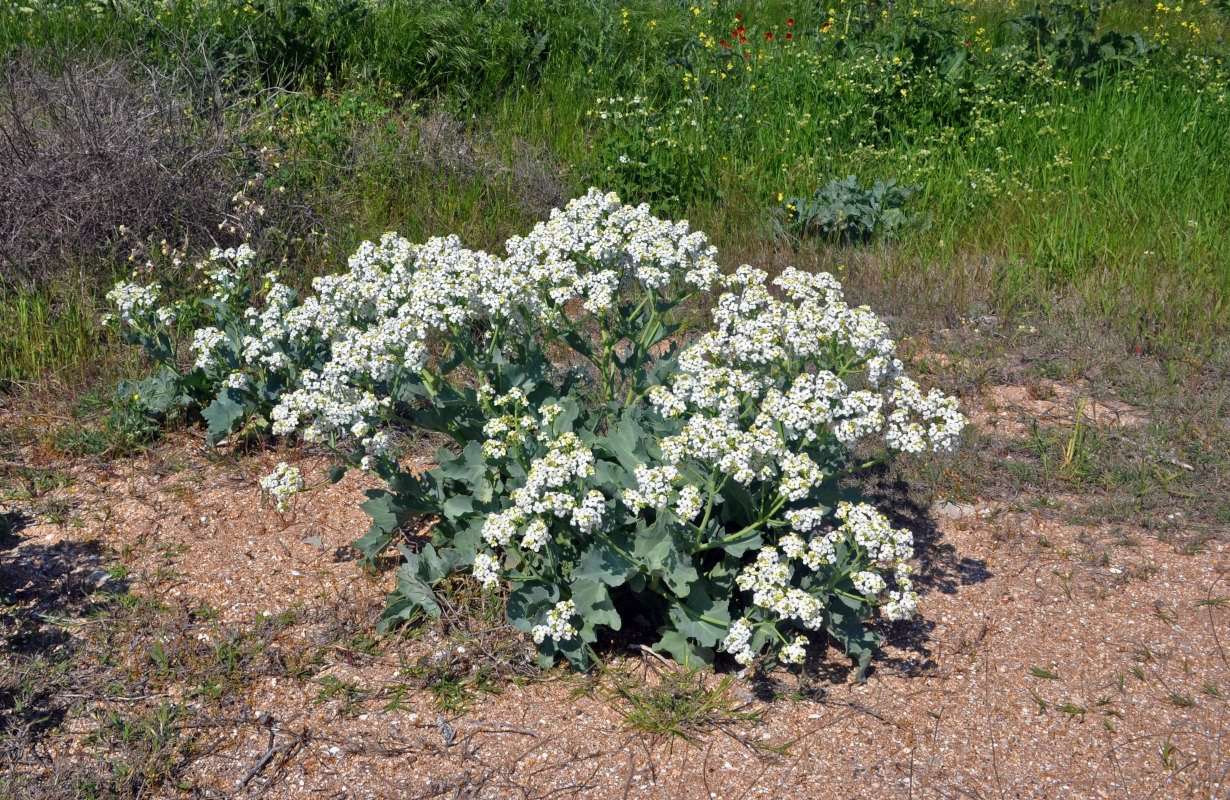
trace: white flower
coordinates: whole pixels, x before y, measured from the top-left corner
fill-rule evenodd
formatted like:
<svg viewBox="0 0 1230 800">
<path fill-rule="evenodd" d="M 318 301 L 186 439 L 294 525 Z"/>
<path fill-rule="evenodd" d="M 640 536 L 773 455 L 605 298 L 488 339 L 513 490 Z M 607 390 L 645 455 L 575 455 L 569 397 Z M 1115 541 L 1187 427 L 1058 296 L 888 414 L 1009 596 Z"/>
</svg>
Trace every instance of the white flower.
<svg viewBox="0 0 1230 800">
<path fill-rule="evenodd" d="M 208 327 L 195 330 L 191 350 L 197 354 L 195 366 L 202 369 L 209 367 L 212 363 L 214 351 L 218 345 L 226 341 L 226 334 L 213 327 Z"/>
<path fill-rule="evenodd" d="M 475 577 L 485 589 L 494 589 L 498 584 L 500 572 L 498 559 L 490 554 L 478 553 L 475 557 L 473 573 Z"/>
<path fill-rule="evenodd" d="M 507 546 L 517 531 L 517 527 L 521 517 L 516 509 L 489 515 L 483 526 L 481 533 L 482 537 L 492 548 L 503 547 Z"/>
<path fill-rule="evenodd" d="M 780 650 L 780 657 L 783 663 L 790 664 L 800 664 L 804 662 L 806 658 L 806 652 L 805 648 L 807 643 L 806 637 L 802 635 L 797 635 L 791 643 Z"/>
<path fill-rule="evenodd" d="M 643 463 L 635 467 L 634 472 L 638 486 L 637 490 L 624 490 L 623 497 L 625 504 L 635 513 L 646 507 L 658 509 L 664 508 L 669 502 L 673 493 L 673 484 L 680 480 L 680 474 L 677 468 L 669 464 L 659 467 L 649 467 Z"/>
<path fill-rule="evenodd" d="M 856 545 L 864 549 L 869 559 L 874 562 L 893 564 L 907 560 L 913 556 L 913 536 L 908 530 L 892 528 L 886 517 L 871 505 L 864 503 L 854 505 L 847 502 L 840 502 L 836 514 L 844 522 L 839 531 L 850 536 Z"/>
<path fill-rule="evenodd" d="M 731 624 L 727 634 L 722 643 L 722 649 L 731 654 L 740 665 L 747 666 L 754 660 L 755 656 L 750 646 L 750 641 L 752 634 L 752 628 L 746 620 L 740 619 Z"/>
<path fill-rule="evenodd" d="M 885 588 L 885 582 L 881 576 L 874 572 L 868 571 L 863 571 L 852 574 L 850 577 L 857 591 L 866 596 L 878 596 Z"/>
<path fill-rule="evenodd" d="M 590 490 L 581 504 L 571 511 L 571 524 L 582 534 L 589 534 L 600 525 L 604 515 L 606 498 L 599 490 Z"/>
<path fill-rule="evenodd" d="M 675 510 L 677 515 L 684 520 L 692 520 L 700 510 L 702 503 L 700 489 L 693 485 L 686 485 L 679 491 Z"/>
<path fill-rule="evenodd" d="M 536 518 L 529 524 L 521 541 L 521 546 L 523 549 L 530 550 L 536 553 L 548 542 L 549 537 L 547 524 L 540 518 Z"/>
<path fill-rule="evenodd" d="M 161 288 L 159 284 L 152 284 L 144 287 L 134 283 L 120 282 L 115 285 L 112 290 L 107 293 L 106 299 L 115 306 L 119 317 L 130 326 L 138 323 L 138 319 L 153 311 L 157 304 L 159 292 Z"/>
<path fill-rule="evenodd" d="M 374 433 L 370 437 L 362 438 L 360 442 L 365 453 L 361 460 L 361 468 L 365 470 L 373 469 L 378 459 L 386 458 L 396 460 L 402 455 L 402 449 L 395 445 L 387 431 L 382 430 Z"/>
<path fill-rule="evenodd" d="M 275 498 L 277 511 L 284 513 L 289 510 L 289 500 L 291 496 L 303 490 L 304 486 L 302 475 L 299 469 L 291 466 L 285 462 L 280 462 L 273 473 L 261 479 L 260 484 L 263 489 Z"/>
<path fill-rule="evenodd" d="M 555 403 L 541 405 L 538 410 L 540 419 L 542 425 L 547 426 L 551 425 L 554 420 L 564 411 L 563 407 Z"/>
<path fill-rule="evenodd" d="M 571 640 L 578 630 L 567 621 L 577 614 L 572 600 L 558 602 L 547 615 L 547 623 L 543 625 L 538 625 L 533 628 L 531 634 L 535 644 L 541 644 L 547 637 L 554 641 Z"/>
</svg>

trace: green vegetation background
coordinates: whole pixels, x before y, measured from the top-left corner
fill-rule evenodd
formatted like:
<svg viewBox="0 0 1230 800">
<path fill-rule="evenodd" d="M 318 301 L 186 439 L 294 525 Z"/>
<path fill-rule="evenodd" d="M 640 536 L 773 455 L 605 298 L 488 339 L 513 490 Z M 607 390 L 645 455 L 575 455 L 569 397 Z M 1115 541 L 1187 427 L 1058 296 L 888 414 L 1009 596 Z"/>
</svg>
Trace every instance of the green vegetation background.
<svg viewBox="0 0 1230 800">
<path fill-rule="evenodd" d="M 121 124 L 74 95 L 73 85 L 112 86 L 93 77 L 113 68 L 135 97 L 157 92 L 176 119 L 173 155 L 182 164 L 207 151 L 211 183 L 195 172 L 182 188 L 225 187 L 182 204 L 135 198 L 127 231 L 83 224 L 70 196 L 52 210 L 17 197 L 31 182 L 11 165 L 0 170 L 13 209 L 0 254 L 0 377 L 12 392 L 54 378 L 72 386 L 132 368 L 95 323 L 106 286 L 147 260 L 140 248 L 165 238 L 173 251 L 190 238 L 178 268 L 160 274 L 168 284 L 190 281 L 193 253 L 250 235 L 296 282 L 340 267 L 356 242 L 393 229 L 414 239 L 457 232 L 471 246 L 493 248 L 589 184 L 611 189 L 708 232 L 729 264 L 842 268 L 859 296 L 897 313 L 950 323 L 989 316 L 1036 321 L 1063 315 L 1095 321 L 1138 352 L 1208 354 L 1227 333 L 1230 116 L 1225 40 L 1230 14 L 1225 2 L 1076 4 L 951 2 L 813 3 L 525 0 L 270 2 L 47 2 L 0 0 L 0 44 L 5 66 L 5 106 L 26 110 L 0 119 L 10 133 L 24 114 L 28 156 L 64 146 L 63 128 Z M 858 243 L 792 236 L 786 203 L 848 174 L 921 187 L 907 208 L 917 219 L 893 237 Z M 95 184 L 126 170 L 122 158 L 107 166 L 104 152 L 59 152 L 63 189 L 85 172 Z M 166 114 L 152 118 L 155 133 L 172 130 Z M 106 205 L 123 216 L 123 198 Z"/>
</svg>

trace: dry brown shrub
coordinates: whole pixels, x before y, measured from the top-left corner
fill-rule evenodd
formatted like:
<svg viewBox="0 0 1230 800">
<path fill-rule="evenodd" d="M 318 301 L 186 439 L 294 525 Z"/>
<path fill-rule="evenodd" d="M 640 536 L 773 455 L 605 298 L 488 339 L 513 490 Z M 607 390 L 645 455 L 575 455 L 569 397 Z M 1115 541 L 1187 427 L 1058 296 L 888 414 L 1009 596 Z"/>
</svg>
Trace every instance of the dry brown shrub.
<svg viewBox="0 0 1230 800">
<path fill-rule="evenodd" d="M 132 58 L 25 51 L 7 60 L 0 82 L 0 279 L 11 284 L 40 283 L 114 254 L 113 242 L 122 224 L 139 237 L 159 233 L 186 236 L 200 242 L 211 241 L 236 183 L 241 149 L 233 118 L 221 113 L 196 113 L 186 75 L 163 73 Z"/>
</svg>

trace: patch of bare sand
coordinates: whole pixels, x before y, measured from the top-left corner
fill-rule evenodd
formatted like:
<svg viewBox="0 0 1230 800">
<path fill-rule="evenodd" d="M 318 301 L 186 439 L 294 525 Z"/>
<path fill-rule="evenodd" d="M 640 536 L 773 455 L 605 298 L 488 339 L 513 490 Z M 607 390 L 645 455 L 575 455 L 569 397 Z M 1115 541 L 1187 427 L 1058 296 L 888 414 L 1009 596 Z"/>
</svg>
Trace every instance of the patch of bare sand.
<svg viewBox="0 0 1230 800">
<path fill-rule="evenodd" d="M 266 675 L 242 699 L 241 719 L 185 777 L 198 796 L 293 798 L 823 798 L 1133 798 L 1228 797 L 1230 665 L 1222 644 L 1230 638 L 1229 609 L 1206 601 L 1230 595 L 1230 554 L 1220 542 L 1199 556 L 1182 556 L 1141 530 L 1072 527 L 982 506 L 975 513 L 918 529 L 922 619 L 887 629 L 887 642 L 866 684 L 853 683 L 845 657 L 833 651 L 809 667 L 819 691 L 809 700 L 758 700 L 756 684 L 741 681 L 738 690 L 762 721 L 722 727 L 693 744 L 636 733 L 601 693 L 585 693 L 585 680 L 557 672 L 485 697 L 464 715 L 441 714 L 427 691 L 412 690 L 387 712 L 388 688 L 404 684 L 402 665 L 441 649 L 440 639 L 388 638 L 373 655 L 337 647 L 311 679 Z M 159 477 L 139 471 L 97 478 L 74 502 L 90 512 L 82 527 L 33 525 L 5 560 L 17 567 L 28 544 L 96 539 L 175 573 L 167 595 L 201 599 L 238 623 L 292 607 L 309 608 L 343 597 L 360 606 L 379 605 L 393 575 L 367 576 L 345 547 L 367 527 L 358 505 L 369 482 L 360 475 L 299 498 L 294 513 L 281 517 L 260 502 L 256 481 L 278 459 L 261 456 L 210 464 L 196 451 L 183 453 L 179 471 Z M 322 677 L 353 683 L 367 691 L 356 712 L 344 698 L 321 699 Z M 65 722 L 63 741 L 78 742 L 92 722 L 85 715 Z M 798 687 L 797 679 L 779 672 L 773 680 L 786 695 Z M 324 475 L 324 461 L 302 460 L 308 478 Z M 81 751 L 66 743 L 58 757 L 81 758 Z M 312 631 L 290 627 L 282 636 L 308 637 Z M 762 746 L 789 746 L 777 755 Z"/>
<path fill-rule="evenodd" d="M 1086 385 L 1043 381 L 1031 385 L 1002 385 L 990 387 L 967 411 L 973 424 L 983 430 L 1011 437 L 1026 436 L 1031 430 L 1034 422 L 1046 425 L 1071 425 L 1078 416 L 1088 423 L 1105 426 L 1138 427 L 1146 421 L 1144 411 L 1124 402 L 1112 399 L 1095 399 L 1090 397 Z"/>
</svg>

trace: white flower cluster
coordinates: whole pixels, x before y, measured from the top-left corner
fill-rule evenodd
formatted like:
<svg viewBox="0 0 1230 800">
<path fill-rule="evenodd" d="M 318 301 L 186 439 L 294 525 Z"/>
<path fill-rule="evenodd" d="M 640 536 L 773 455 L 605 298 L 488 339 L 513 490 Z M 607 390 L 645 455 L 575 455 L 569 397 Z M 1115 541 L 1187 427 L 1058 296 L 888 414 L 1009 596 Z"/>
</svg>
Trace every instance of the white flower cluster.
<svg viewBox="0 0 1230 800">
<path fill-rule="evenodd" d="M 360 463 L 360 467 L 365 470 L 372 470 L 379 459 L 389 459 L 396 461 L 402 454 L 403 448 L 394 443 L 393 439 L 387 431 L 382 430 L 360 440 L 365 452 Z"/>
<path fill-rule="evenodd" d="M 838 505 L 836 514 L 844 523 L 837 532 L 847 536 L 865 552 L 870 561 L 885 565 L 893 565 L 911 558 L 913 554 L 913 536 L 909 530 L 892 528 L 887 518 L 872 505 L 865 503 L 853 504 L 844 501 Z"/>
<path fill-rule="evenodd" d="M 680 486 L 676 492 L 676 486 L 681 483 L 682 477 L 678 469 L 670 464 L 652 468 L 640 463 L 633 471 L 638 485 L 637 489 L 625 489 L 622 494 L 623 503 L 634 513 L 639 513 L 646 508 L 653 508 L 659 510 L 665 508 L 674 500 L 674 511 L 679 518 L 686 521 L 694 518 L 704 504 L 704 498 L 699 487 L 691 484 Z"/>
<path fill-rule="evenodd" d="M 722 643 L 722 649 L 731 654 L 740 665 L 747 666 L 751 664 L 755 657 L 750 645 L 753 629 L 746 620 L 740 619 L 732 623 Z"/>
<path fill-rule="evenodd" d="M 745 265 L 721 281 L 727 290 L 719 299 L 714 313 L 715 329 L 698 339 L 680 358 L 681 369 L 671 385 L 651 391 L 650 400 L 665 418 L 693 414 L 683 434 L 669 445 L 672 462 L 690 457 L 716 461 L 743 483 L 773 472 L 764 462 L 780 459 L 797 440 L 807 444 L 832 437 L 846 444 L 882 432 L 890 448 L 907 452 L 946 451 L 955 447 L 966 421 L 958 410 L 956 400 L 934 389 L 924 396 L 916 383 L 903 375 L 887 327 L 867 307 L 851 308 L 846 304 L 839 282 L 828 273 L 808 274 L 789 267 L 773 282 L 789 299 L 781 300 L 770 293 L 766 273 Z M 854 391 L 834 369 L 863 376 L 868 388 Z M 787 386 L 777 386 L 779 374 L 792 378 Z M 750 418 L 746 429 L 738 422 Z"/>
<path fill-rule="evenodd" d="M 924 396 L 916 383 L 905 376 L 900 376 L 889 398 L 898 406 L 889 416 L 885 437 L 890 447 L 902 451 L 915 453 L 924 451 L 928 442 L 934 451 L 952 451 L 958 444 L 967 419 L 959 412 L 956 398 L 946 395 L 934 388 Z M 910 421 L 909 416 L 911 412 L 918 418 L 928 421 L 926 429 L 919 423 Z"/>
<path fill-rule="evenodd" d="M 493 399 L 493 405 L 499 408 L 509 408 L 513 413 L 491 418 L 484 424 L 483 433 L 487 438 L 482 447 L 483 456 L 490 459 L 501 459 L 507 455 L 509 447 L 520 447 L 537 431 L 538 423 L 533 416 L 518 410 L 525 405 L 526 400 L 523 392 L 515 387 L 506 394 Z M 548 424 L 562 410 L 557 404 L 540 407 L 539 412 L 544 424 Z"/>
<path fill-rule="evenodd" d="M 288 511 L 290 498 L 304 489 L 304 482 L 300 469 L 291 466 L 285 462 L 280 462 L 273 473 L 261 479 L 260 486 L 273 497 L 278 511 L 284 513 Z"/>
<path fill-rule="evenodd" d="M 638 485 L 638 490 L 626 489 L 622 494 L 623 502 L 635 513 L 647 507 L 658 509 L 664 508 L 670 501 L 674 493 L 673 485 L 682 479 L 677 468 L 671 465 L 651 468 L 642 463 L 633 469 Z"/>
<path fill-rule="evenodd" d="M 576 299 L 594 315 L 610 310 L 621 287 L 638 281 L 644 289 L 660 290 L 674 280 L 707 290 L 720 274 L 715 251 L 702 233 L 690 231 L 687 221 L 671 222 L 653 217 L 647 205 L 625 206 L 617 196 L 592 189 L 525 235 L 508 240 L 506 259 L 464 248 L 455 236 L 434 238 L 418 246 L 390 232 L 378 242 L 365 242 L 349 260 L 347 272 L 313 280 L 313 294 L 293 305 L 293 292 L 267 275 L 262 308 L 249 308 L 243 315 L 250 329 L 240 344 L 245 370 L 289 372 L 295 368 L 288 355 L 324 343 L 329 355 L 321 368 L 292 375 L 297 388 L 283 395 L 271 415 L 277 436 L 299 431 L 310 441 L 323 441 L 333 436 L 362 436 L 375 426 L 388 403 L 382 388 L 401 370 L 417 373 L 429 364 L 428 339 L 439 334 L 456 334 L 478 320 L 499 321 L 522 330 L 551 327 L 562 320 L 563 307 Z M 211 251 L 209 263 L 199 265 L 213 285 L 215 299 L 229 300 L 254 263 L 255 253 L 245 244 L 233 249 Z M 155 308 L 159 287 L 122 283 L 108 296 L 126 322 Z M 211 368 L 225 336 L 217 329 L 202 329 L 192 343 L 198 367 Z M 238 384 L 229 367 L 223 373 L 224 379 Z M 491 444 L 488 452 L 496 457 L 500 446 Z"/>
<path fill-rule="evenodd" d="M 532 463 L 524 485 L 510 493 L 515 507 L 524 514 L 552 512 L 557 516 L 564 516 L 575 509 L 577 504 L 575 498 L 558 491 L 576 479 L 583 479 L 594 474 L 594 457 L 592 451 L 570 430 L 552 441 L 547 452 Z"/>
<path fill-rule="evenodd" d="M 783 620 L 796 620 L 808 629 L 818 629 L 823 623 L 823 606 L 820 601 L 804 590 L 790 585 L 793 572 L 789 555 L 783 562 L 776 547 L 769 546 L 761 549 L 755 562 L 745 567 L 735 579 L 740 590 L 753 592 L 753 604 L 770 611 Z"/>
<path fill-rule="evenodd" d="M 208 261 L 216 265 L 211 267 L 208 262 L 197 263 L 196 267 L 205 272 L 207 278 L 214 286 L 211 296 L 215 300 L 225 302 L 229 300 L 253 262 L 256 253 L 246 243 L 234 248 L 221 249 L 216 247 L 211 250 Z M 233 267 L 228 265 L 224 261 L 232 261 Z"/>
<path fill-rule="evenodd" d="M 139 324 L 141 318 L 156 309 L 161 286 L 157 283 L 145 286 L 127 282 L 119 282 L 106 294 L 106 299 L 114 306 L 120 319 L 131 326 Z"/>
<path fill-rule="evenodd" d="M 803 635 L 797 635 L 791 643 L 782 648 L 779 655 L 783 663 L 792 664 L 802 664 L 806 658 L 806 650 L 807 638 Z"/>
<path fill-rule="evenodd" d="M 789 500 L 799 500 L 807 496 L 812 488 L 820 484 L 825 477 L 823 472 L 815 462 L 805 453 L 786 453 L 781 457 L 780 466 L 782 477 L 779 488 L 780 493 Z"/>
<path fill-rule="evenodd" d="M 586 195 L 569 203 L 563 210 L 554 210 L 548 220 L 540 223 L 526 236 L 510 238 L 506 244 L 510 271 L 531 281 L 542 304 L 536 308 L 546 323 L 556 319 L 554 310 L 578 299 L 589 313 L 602 314 L 611 309 L 618 287 L 633 279 L 649 289 L 662 290 L 678 275 L 697 288 L 708 289 L 720 274 L 715 250 L 702 232 L 691 232 L 687 221 L 672 222 L 658 219 L 649 212 L 649 205 L 624 206 L 616 195 L 592 189 Z"/>
<path fill-rule="evenodd" d="M 911 570 L 909 563 L 901 562 L 896 565 L 894 577 L 897 588 L 888 590 L 887 597 L 883 604 L 882 608 L 887 618 L 895 621 L 912 619 L 916 613 L 919 598 L 910 578 Z"/>
<path fill-rule="evenodd" d="M 573 432 L 566 432 L 549 442 L 547 453 L 530 464 L 525 484 L 511 493 L 513 505 L 503 511 L 490 514 L 484 522 L 481 532 L 482 538 L 494 550 L 507 547 L 516 539 L 522 551 L 539 552 L 550 541 L 553 518 L 566 518 L 570 526 L 583 536 L 591 533 L 600 526 L 605 515 L 607 500 L 601 491 L 578 489 L 585 479 L 594 474 L 594 455 Z M 484 558 L 481 564 L 476 559 L 475 574 L 486 586 L 489 563 Z"/>
<path fill-rule="evenodd" d="M 244 359 L 254 366 L 286 368 L 284 352 L 317 341 L 329 342 L 330 358 L 319 372 L 304 372 L 298 390 L 285 394 L 272 413 L 275 433 L 284 434 L 300 429 L 308 440 L 322 440 L 335 431 L 343 434 L 379 415 L 383 400 L 371 391 L 399 371 L 419 372 L 428 364 L 428 341 L 433 335 L 455 333 L 476 320 L 500 321 L 514 327 L 551 326 L 561 321 L 562 307 L 577 298 L 593 314 L 606 313 L 620 287 L 635 280 L 648 288 L 661 288 L 677 277 L 699 289 L 707 289 L 719 275 L 715 252 L 702 233 L 689 231 L 688 223 L 663 221 L 651 215 L 647 206 L 624 206 L 615 195 L 590 190 L 523 236 L 508 240 L 504 259 L 462 247 L 456 236 L 434 238 L 419 246 L 393 234 L 363 244 L 350 260 L 347 273 L 314 279 L 314 294 L 295 307 L 267 296 L 263 313 L 248 312 L 255 334 L 244 342 Z M 486 447 L 490 456 L 501 457 L 500 442 Z M 220 253 L 239 262 L 246 255 Z"/>
<path fill-rule="evenodd" d="M 700 489 L 693 485 L 686 485 L 679 491 L 675 511 L 679 518 L 685 520 L 692 520 L 703 506 L 703 501 Z"/>
<path fill-rule="evenodd" d="M 554 641 L 571 640 L 578 630 L 570 624 L 569 620 L 576 615 L 576 609 L 572 600 L 558 602 L 553 609 L 547 613 L 547 624 L 535 626 L 530 634 L 537 645 L 549 638 Z"/>
<path fill-rule="evenodd" d="M 207 368 L 213 361 L 215 349 L 227 339 L 226 334 L 214 327 L 206 327 L 195 330 L 191 346 L 191 350 L 196 356 L 195 366 L 202 369 Z"/>
<path fill-rule="evenodd" d="M 476 579 L 487 589 L 493 589 L 497 587 L 500 575 L 500 565 L 497 557 L 482 552 L 476 554 L 473 573 Z"/>
<path fill-rule="evenodd" d="M 908 560 L 913 556 L 913 538 L 910 531 L 892 528 L 887 519 L 871 505 L 841 502 L 835 514 L 844 523 L 836 529 L 804 539 L 823 525 L 823 514 L 817 509 L 791 510 L 785 515 L 793 530 L 780 538 L 777 547 L 769 546 L 760 550 L 754 563 L 747 566 L 735 577 L 740 590 L 753 592 L 753 604 L 783 620 L 796 620 L 806 628 L 815 630 L 823 623 L 823 605 L 808 593 L 791 585 L 794 574 L 792 563 L 797 560 L 813 572 L 826 565 L 836 565 L 836 547 L 839 542 L 857 550 L 869 566 L 848 575 L 857 592 L 873 600 L 885 594 L 889 587 L 877 568 L 893 568 L 896 588 L 888 592 L 882 609 L 890 620 L 909 619 L 916 611 L 918 599 L 911 580 Z M 724 648 L 738 659 L 750 640 L 746 621 L 738 621 L 730 626 Z M 782 650 L 781 656 L 786 663 L 802 663 L 805 640 L 801 637 Z M 748 652 L 739 663 L 749 663 L 753 656 Z"/>
<path fill-rule="evenodd" d="M 871 571 L 861 571 L 852 574 L 850 577 L 856 589 L 860 594 L 871 597 L 877 597 L 886 587 L 885 581 L 878 573 Z"/>
<path fill-rule="evenodd" d="M 793 584 L 795 563 L 812 572 L 825 567 L 849 570 L 856 591 L 881 605 L 888 619 L 908 619 L 918 606 L 907 563 L 913 552 L 910 532 L 895 530 L 872 506 L 842 504 L 836 512 L 842 526 L 826 530 L 824 509 L 805 507 L 808 496 L 828 477 L 810 455 L 810 448 L 835 441 L 847 445 L 880 434 L 890 450 L 902 452 L 947 451 L 955 447 L 966 423 L 954 399 L 934 389 L 924 394 L 917 383 L 905 376 L 887 327 L 867 308 L 847 305 L 839 282 L 827 273 L 812 275 L 790 268 L 772 282 L 784 297 L 772 294 L 765 272 L 745 266 L 721 280 L 726 292 L 717 300 L 714 329 L 698 339 L 680 356 L 680 369 L 669 384 L 650 390 L 649 401 L 663 417 L 683 420 L 682 432 L 660 442 L 664 461 L 677 469 L 716 469 L 743 485 L 774 480 L 783 502 L 794 505 L 783 514 L 790 529 L 737 576 L 738 587 L 753 594 L 753 604 L 773 616 L 814 630 L 823 623 L 821 602 Z M 638 490 L 624 493 L 631 509 L 665 505 L 669 488 L 643 478 L 638 470 Z M 749 622 L 734 622 L 724 647 L 743 664 L 751 662 Z M 797 638 L 780 652 L 790 664 L 802 661 L 805 639 Z M 890 589 L 882 570 L 893 570 L 895 587 Z M 838 563 L 838 546 L 845 543 L 843 564 Z"/>
</svg>

